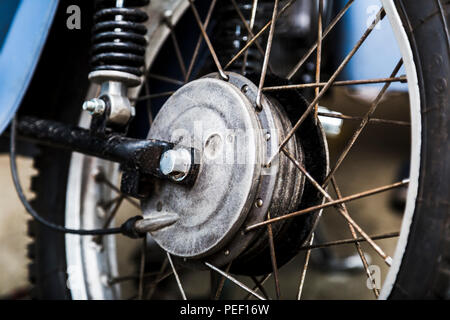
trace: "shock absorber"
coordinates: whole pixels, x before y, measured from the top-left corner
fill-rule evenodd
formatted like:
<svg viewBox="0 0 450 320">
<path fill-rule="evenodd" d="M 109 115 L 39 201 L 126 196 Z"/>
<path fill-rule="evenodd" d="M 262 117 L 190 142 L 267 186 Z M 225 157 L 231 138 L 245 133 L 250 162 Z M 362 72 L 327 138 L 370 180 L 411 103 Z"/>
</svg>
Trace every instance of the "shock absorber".
<svg viewBox="0 0 450 320">
<path fill-rule="evenodd" d="M 229 0 L 221 3 L 218 9 L 217 20 L 217 24 L 214 31 L 214 38 L 213 42 L 214 46 L 217 50 L 219 59 L 222 64 L 227 63 L 247 42 L 251 37 L 244 23 L 238 13 L 234 5 Z M 269 19 L 272 9 L 267 7 L 274 3 L 267 0 L 258 0 L 257 11 L 253 11 L 253 0 L 242 0 L 234 2 L 245 18 L 248 26 L 253 28 L 253 32 L 260 30 Z M 248 74 L 257 74 L 261 72 L 261 61 L 262 55 L 254 45 L 249 47 L 246 53 L 241 55 L 228 70 L 239 73 Z M 259 43 L 261 48 L 265 48 L 264 37 L 260 37 Z"/>
<path fill-rule="evenodd" d="M 85 102 L 82 108 L 95 116 L 104 116 L 107 125 L 118 127 L 125 127 L 133 117 L 135 112 L 128 98 L 128 89 L 140 85 L 142 81 L 143 70 L 145 66 L 145 54 L 147 43 L 146 37 L 147 29 L 143 23 L 148 20 L 148 15 L 138 8 L 149 4 L 150 0 L 97 0 L 94 18 L 92 54 L 91 62 L 92 70 L 89 75 L 90 81 L 101 85 L 101 91 L 99 97 Z"/>
</svg>

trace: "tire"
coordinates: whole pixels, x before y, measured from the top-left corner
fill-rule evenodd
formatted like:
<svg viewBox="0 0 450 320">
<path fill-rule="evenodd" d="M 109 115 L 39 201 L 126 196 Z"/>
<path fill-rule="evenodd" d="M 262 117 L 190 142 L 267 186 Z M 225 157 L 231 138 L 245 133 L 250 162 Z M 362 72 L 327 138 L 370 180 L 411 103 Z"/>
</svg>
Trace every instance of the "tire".
<svg viewBox="0 0 450 320">
<path fill-rule="evenodd" d="M 398 274 L 389 297 L 393 299 L 450 298 L 450 158 L 450 145 L 448 141 L 450 135 L 449 78 L 450 68 L 448 19 L 450 2 L 443 0 L 422 1 L 408 0 L 394 0 L 405 27 L 412 49 L 419 80 L 421 107 L 422 135 L 419 186 L 415 209 L 406 247 Z M 67 288 L 64 235 L 50 230 L 31 220 L 29 231 L 33 242 L 29 245 L 30 269 L 30 279 L 34 285 L 33 297 L 40 299 L 70 299 L 70 293 Z M 82 48 L 88 47 L 89 34 L 80 34 L 77 42 L 69 41 L 68 48 L 77 58 L 71 59 L 71 65 L 63 67 L 71 70 L 60 70 L 51 63 L 54 45 L 66 37 L 73 39 L 73 34 L 62 33 L 53 28 L 43 60 L 40 64 L 40 70 L 52 70 L 62 78 L 64 74 L 77 75 L 59 82 L 58 97 L 48 108 L 45 115 L 61 121 L 76 122 L 81 104 L 87 87 L 87 53 Z M 33 205 L 39 213 L 48 219 L 57 223 L 64 224 L 65 193 L 71 154 L 49 149 L 42 149 L 40 155 L 35 158 L 35 166 L 39 173 L 33 180 L 32 187 L 36 195 Z M 25 103 L 42 104 L 45 97 L 35 93 L 29 93 Z M 64 10 L 60 10 L 55 25 L 61 24 Z M 39 72 L 34 81 L 35 85 L 41 81 Z M 90 30 L 88 26 L 83 26 L 83 30 Z M 59 106 L 66 105 L 63 112 Z"/>
<path fill-rule="evenodd" d="M 399 0 L 396 4 L 405 26 L 411 45 L 418 74 L 421 99 L 422 129 L 422 143 L 419 185 L 416 205 L 407 246 L 399 272 L 390 297 L 396 299 L 439 298 L 450 299 L 450 204 L 449 200 L 450 190 L 450 146 L 449 142 L 450 128 L 449 74 L 450 72 L 449 23 L 450 1 L 439 0 L 427 1 Z"/>
<path fill-rule="evenodd" d="M 62 0 L 59 5 L 48 39 L 29 89 L 21 106 L 20 113 L 33 115 L 47 119 L 51 119 L 73 124 L 77 124 L 81 109 L 89 84 L 87 79 L 89 71 L 89 48 L 86 44 L 90 42 L 93 11 L 92 5 L 85 1 L 75 1 L 83 11 L 82 30 L 72 31 L 65 28 L 67 16 L 66 9 L 73 1 Z M 28 234 L 31 239 L 27 249 L 30 261 L 29 268 L 29 279 L 32 286 L 32 299 L 72 299 L 66 285 L 65 238 L 64 234 L 52 230 L 32 220 L 28 225 Z M 31 204 L 44 218 L 64 226 L 65 193 L 71 153 L 46 147 L 39 147 L 39 153 L 34 159 L 34 166 L 39 174 L 32 179 L 31 188 L 36 195 Z M 50 96 L 47 90 L 50 83 L 53 89 Z"/>
</svg>

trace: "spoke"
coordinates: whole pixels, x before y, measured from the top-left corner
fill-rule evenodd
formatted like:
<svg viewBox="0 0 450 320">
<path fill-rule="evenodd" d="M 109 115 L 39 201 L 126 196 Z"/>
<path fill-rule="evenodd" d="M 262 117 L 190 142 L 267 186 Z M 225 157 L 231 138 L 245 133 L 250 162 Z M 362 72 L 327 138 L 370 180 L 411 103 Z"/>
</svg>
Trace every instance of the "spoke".
<svg viewBox="0 0 450 320">
<path fill-rule="evenodd" d="M 149 120 L 149 124 L 150 126 L 151 127 L 153 123 L 153 119 L 152 108 L 150 99 L 147 99 L 146 102 L 146 107 Z M 150 94 L 150 90 L 149 85 L 148 78 L 146 78 L 145 83 L 145 93 L 148 97 Z"/>
<path fill-rule="evenodd" d="M 317 49 L 316 58 L 316 72 L 315 76 L 316 84 L 320 83 L 321 62 L 322 50 L 323 22 L 322 24 L 323 10 L 323 0 L 319 0 L 319 4 L 318 25 Z M 315 114 L 315 119 L 317 122 L 319 104 L 317 103 L 316 102 L 314 116 Z M 316 99 L 318 97 L 320 88 L 316 86 L 315 91 L 315 95 Z"/>
<path fill-rule="evenodd" d="M 279 153 L 281 150 L 289 141 L 309 114 L 322 97 L 328 90 L 341 72 L 361 46 L 370 34 L 380 20 L 381 21 L 385 16 L 385 12 L 383 8 L 377 13 L 377 15 L 375 19 L 370 26 L 364 33 L 357 43 L 343 61 L 316 98 L 314 99 L 300 118 L 295 125 L 286 136 L 282 143 L 280 145 L 277 151 L 270 160 L 267 165 L 270 165 L 274 159 Z"/>
<path fill-rule="evenodd" d="M 354 116 L 330 113 L 323 112 L 319 112 L 318 115 L 321 116 L 346 120 L 358 120 L 360 121 L 364 119 L 364 117 Z M 396 120 L 383 119 L 373 118 L 369 118 L 369 123 L 388 124 L 398 125 L 403 126 L 410 126 L 412 125 L 408 122 Z"/>
<path fill-rule="evenodd" d="M 322 37 L 322 41 L 324 40 L 329 33 L 331 31 L 344 15 L 350 7 L 351 5 L 355 0 L 349 0 L 344 7 L 338 14 L 331 22 L 324 31 Z M 289 73 L 287 77 L 289 81 L 296 73 L 306 61 L 318 46 L 319 42 L 316 42 L 310 49 L 299 61 L 295 66 Z"/>
<path fill-rule="evenodd" d="M 150 300 L 152 297 L 156 289 L 158 283 L 164 279 L 164 272 L 167 267 L 168 263 L 168 259 L 166 258 L 161 266 L 161 267 L 158 274 L 157 279 L 153 284 L 151 284 L 148 290 L 146 297 L 147 300 Z M 172 270 L 171 269 L 170 274 L 172 274 Z"/>
<path fill-rule="evenodd" d="M 355 246 L 357 251 L 359 255 L 365 270 L 368 278 L 371 282 L 373 284 L 374 280 L 371 273 L 369 269 L 368 263 L 364 254 L 362 250 L 361 246 L 359 242 L 355 242 Z M 338 198 L 338 199 L 342 199 L 342 195 L 336 181 L 335 177 L 333 176 L 331 180 L 331 182 Z M 357 239 L 357 235 L 355 230 L 353 226 L 349 223 L 348 224 L 349 228 L 352 235 L 353 239 Z M 373 286 L 373 290 L 376 298 L 378 298 L 379 294 L 379 293 L 378 289 L 374 286 Z M 344 202 L 342 205 L 343 210 L 348 214 L 348 210 Z"/>
<path fill-rule="evenodd" d="M 155 74 L 149 73 L 147 76 L 150 78 L 164 82 L 171 83 L 171 84 L 180 85 L 180 86 L 184 85 L 184 82 L 179 80 L 175 79 L 165 76 L 163 76 Z"/>
<path fill-rule="evenodd" d="M 173 95 L 176 92 L 174 91 L 168 91 L 166 92 L 157 93 L 151 94 L 147 94 L 144 96 L 138 98 L 133 101 L 141 101 L 148 100 L 156 98 L 164 97 Z"/>
<path fill-rule="evenodd" d="M 252 290 L 255 292 L 256 292 L 262 288 L 263 288 L 264 283 L 269 279 L 272 274 L 268 274 L 259 281 L 257 283 L 253 288 Z M 243 298 L 243 300 L 247 300 L 252 296 L 250 293 L 246 293 L 248 294 Z M 269 300 L 269 298 L 267 294 L 266 293 L 265 295 L 263 291 L 260 291 L 264 294 L 267 300 Z"/>
<path fill-rule="evenodd" d="M 247 50 L 272 24 L 272 20 L 271 20 L 253 37 L 252 37 L 240 51 L 225 65 L 224 69 L 226 69 L 230 67 L 243 53 L 247 51 Z M 277 19 L 297 0 L 290 0 L 279 12 L 276 18 Z"/>
<path fill-rule="evenodd" d="M 140 269 L 139 276 L 138 295 L 138 300 L 142 300 L 143 299 L 144 281 L 145 264 L 146 260 L 147 240 L 147 233 L 142 240 L 141 253 Z"/>
<path fill-rule="evenodd" d="M 388 185 L 376 188 L 366 191 L 348 196 L 344 197 L 340 199 L 327 202 L 326 203 L 314 206 L 298 211 L 294 212 L 278 217 L 248 226 L 245 230 L 247 232 L 263 226 L 269 224 L 292 218 L 298 216 L 323 209 L 359 199 L 367 197 L 390 190 L 408 185 L 409 179 L 402 180 L 403 181 Z"/>
<path fill-rule="evenodd" d="M 383 87 L 367 112 L 364 117 L 358 128 L 353 135 L 340 155 L 335 165 L 330 172 L 324 182 L 324 185 L 327 185 L 331 178 L 342 163 L 345 158 L 352 147 L 360 135 L 361 133 L 368 123 L 370 118 L 373 114 L 377 108 L 390 85 L 390 83 L 386 83 Z M 403 63 L 402 59 L 400 59 L 393 71 L 390 77 L 395 77 L 401 67 Z"/>
<path fill-rule="evenodd" d="M 174 48 L 180 69 L 185 80 L 187 74 L 186 69 L 186 67 L 183 59 L 179 45 L 178 39 L 177 39 L 173 25 L 171 21 L 170 22 L 170 17 L 165 17 L 165 22 L 168 27 L 170 30 L 171 37 Z"/>
<path fill-rule="evenodd" d="M 265 298 L 255 292 L 244 284 L 239 281 L 238 280 L 227 273 L 223 271 L 218 268 L 207 262 L 205 262 L 205 265 L 211 269 L 217 272 L 231 281 L 244 290 L 248 292 L 256 297 L 261 300 L 265 300 Z"/>
<path fill-rule="evenodd" d="M 280 300 L 281 296 L 280 286 L 278 273 L 278 269 L 275 250 L 275 249 L 272 226 L 273 225 L 269 224 L 267 226 L 268 232 L 269 244 L 271 260 L 274 278 L 275 288 L 277 299 Z M 270 212 L 268 212 L 268 219 L 270 219 Z"/>
<path fill-rule="evenodd" d="M 358 243 L 361 242 L 366 242 L 366 239 L 363 237 L 359 237 L 355 239 L 353 238 L 327 242 L 325 243 L 314 245 L 309 245 L 301 247 L 300 250 L 318 249 L 323 248 L 341 245 Z M 399 236 L 399 232 L 390 232 L 392 233 L 388 233 L 376 235 L 372 235 L 369 237 L 373 240 L 380 240 L 385 239 L 394 238 Z"/>
<path fill-rule="evenodd" d="M 240 19 L 244 25 L 246 29 L 249 34 L 249 38 L 254 36 L 254 34 L 252 30 L 254 26 L 249 26 L 246 20 L 238 6 L 235 0 L 229 0 L 233 3 L 232 4 Z M 255 44 L 258 50 L 262 55 L 264 58 L 265 54 L 265 53 L 258 40 L 255 43 Z M 269 62 L 268 66 L 269 70 L 273 73 L 273 71 Z M 252 9 L 252 19 L 254 20 L 253 13 L 254 11 L 256 16 L 256 12 L 257 11 Z M 242 67 L 243 70 L 245 70 L 245 65 L 246 61 L 244 61 L 244 63 Z M 244 58 L 247 56 L 248 52 L 247 50 L 244 56 Z"/>
<path fill-rule="evenodd" d="M 372 84 L 392 82 L 397 82 L 406 83 L 407 81 L 406 76 L 399 76 L 401 77 L 384 78 L 361 80 L 353 80 L 335 81 L 332 85 L 332 87 L 343 86 L 357 85 Z M 286 90 L 297 89 L 312 88 L 323 87 L 328 83 L 324 82 L 316 83 L 295 84 L 289 85 L 275 86 L 267 87 L 263 88 L 263 91 L 271 91 Z"/>
<path fill-rule="evenodd" d="M 103 171 L 99 170 L 99 171 L 95 176 L 96 181 L 99 183 L 103 183 L 118 194 L 124 197 L 124 199 L 128 201 L 131 204 L 140 210 L 140 206 L 138 202 L 122 193 L 119 188 L 106 178 L 106 176 Z"/>
<path fill-rule="evenodd" d="M 301 297 L 305 280 L 306 276 L 306 273 L 308 268 L 311 251 L 310 249 L 309 249 L 306 254 L 303 269 L 301 275 L 299 286 L 297 294 L 297 300 L 301 300 Z M 311 246 L 314 240 L 314 233 L 312 233 L 311 236 L 309 243 Z"/>
<path fill-rule="evenodd" d="M 391 267 L 392 258 L 385 253 L 363 230 L 350 216 L 347 212 L 342 209 L 342 205 L 336 205 L 335 207 L 340 214 L 365 238 L 370 245 L 384 260 L 387 265 Z M 283 150 L 286 155 L 295 165 L 310 181 L 324 196 L 329 202 L 334 201 L 330 195 L 324 190 L 297 160 L 288 152 L 286 148 L 283 148 Z M 316 221 L 314 227 L 318 225 L 318 221 Z M 405 179 L 402 183 L 406 183 Z M 314 228 L 313 228 L 312 232 L 314 232 Z M 409 179 L 407 181 L 409 184 Z"/>
<path fill-rule="evenodd" d="M 214 300 L 219 300 L 220 297 L 223 289 L 226 278 L 222 275 L 217 288 L 216 292 L 214 296 Z M 231 261 L 226 268 L 225 272 L 228 273 L 231 267 Z"/>
<path fill-rule="evenodd" d="M 180 291 L 181 297 L 182 295 L 183 300 L 187 300 L 184 290 L 182 285 L 178 274 L 176 270 L 172 260 L 171 256 L 167 251 L 167 257 L 173 272 L 174 273 L 177 284 Z"/>
<path fill-rule="evenodd" d="M 256 286 L 261 292 L 268 301 L 270 299 L 268 294 L 267 293 L 265 289 L 262 285 L 260 281 L 254 276 L 250 276 L 250 277 L 255 284 Z"/>
<path fill-rule="evenodd" d="M 258 89 L 256 100 L 256 105 L 261 111 L 262 107 L 261 101 L 262 95 L 262 89 L 264 85 L 266 75 L 270 57 L 271 49 L 275 28 L 275 24 L 277 16 L 279 0 L 275 0 L 274 3 L 274 7 L 272 15 L 272 22 L 270 28 L 267 42 L 266 49 L 264 56 L 263 64 Z"/>
<path fill-rule="evenodd" d="M 252 32 L 249 36 L 254 37 L 253 32 L 254 25 L 255 21 L 258 4 L 258 0 L 253 0 L 252 7 L 250 22 L 250 26 L 249 27 Z M 245 75 L 246 71 L 246 66 L 248 58 L 248 50 L 246 50 L 244 54 L 242 68 L 242 74 Z M 259 43 L 257 40 L 256 44 L 259 45 Z"/>
<path fill-rule="evenodd" d="M 198 38 L 197 43 L 195 47 L 194 52 L 189 65 L 185 80 L 185 82 L 188 82 L 193 71 L 194 66 L 198 56 L 201 45 L 203 39 L 203 35 L 201 33 Z M 218 0 L 212 0 L 211 4 L 208 10 L 207 16 L 203 25 L 203 27 L 205 30 L 207 29 L 213 12 L 216 4 Z"/>
<path fill-rule="evenodd" d="M 116 204 L 116 202 L 120 200 L 120 198 L 124 198 L 123 197 L 122 195 L 119 195 L 107 201 L 103 202 L 103 200 L 99 201 L 98 205 L 99 205 L 100 208 L 104 210 L 105 214 L 108 209 L 109 211 L 111 207 Z"/>
<path fill-rule="evenodd" d="M 118 283 L 122 283 L 122 282 L 138 280 L 139 279 L 141 275 L 139 274 L 131 274 L 133 275 L 121 276 L 115 277 L 108 280 L 108 285 L 114 285 Z M 141 276 L 145 279 L 151 277 L 153 277 L 159 275 L 159 272 L 149 272 L 151 273 L 146 273 Z"/>
<path fill-rule="evenodd" d="M 114 205 L 109 212 L 106 220 L 103 225 L 103 229 L 105 229 L 109 227 L 112 221 L 115 217 L 123 201 L 124 197 L 125 196 L 121 195 L 120 196 L 114 199 L 115 200 Z M 93 238 L 93 241 L 99 244 L 101 243 L 104 236 L 105 235 L 98 235 Z"/>
<path fill-rule="evenodd" d="M 224 80 L 228 80 L 229 78 L 224 71 L 217 56 L 212 44 L 202 23 L 198 12 L 195 6 L 194 1 L 195 0 L 189 0 L 191 8 L 193 12 L 196 21 L 199 27 L 201 32 L 215 63 L 219 73 L 220 77 Z"/>
<path fill-rule="evenodd" d="M 173 270 L 169 270 L 165 272 L 158 277 L 154 282 L 156 284 L 158 284 L 165 279 L 173 274 Z"/>
</svg>

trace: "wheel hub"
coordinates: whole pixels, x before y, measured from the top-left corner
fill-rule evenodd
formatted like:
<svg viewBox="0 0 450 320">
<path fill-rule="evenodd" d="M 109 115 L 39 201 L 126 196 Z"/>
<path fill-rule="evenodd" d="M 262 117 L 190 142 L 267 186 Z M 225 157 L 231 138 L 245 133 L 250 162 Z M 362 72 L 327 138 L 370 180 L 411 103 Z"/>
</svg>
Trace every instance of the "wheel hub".
<svg viewBox="0 0 450 320">
<path fill-rule="evenodd" d="M 196 264 L 200 261 L 208 261 L 223 266 L 254 247 L 266 236 L 259 231 L 243 232 L 246 226 L 266 220 L 269 211 L 272 218 L 296 209 L 300 204 L 305 183 L 303 176 L 286 157 L 279 157 L 268 166 L 267 162 L 276 151 L 280 142 L 292 127 L 288 117 L 275 99 L 263 96 L 261 111 L 255 107 L 257 88 L 249 79 L 234 73 L 229 73 L 229 81 L 220 80 L 217 74 L 212 74 L 186 84 L 168 99 L 156 117 L 147 137 L 171 142 L 179 146 L 198 149 L 199 155 L 195 161 L 200 167 L 197 179 L 192 186 L 181 185 L 162 180 L 155 183 L 152 195 L 141 202 L 145 218 L 166 213 L 178 216 L 178 221 L 172 225 L 151 233 L 154 240 L 169 253 L 192 264 Z M 296 136 L 285 147 L 302 164 L 304 159 L 303 149 Z M 275 235 L 284 227 L 282 222 L 273 226 Z"/>
</svg>

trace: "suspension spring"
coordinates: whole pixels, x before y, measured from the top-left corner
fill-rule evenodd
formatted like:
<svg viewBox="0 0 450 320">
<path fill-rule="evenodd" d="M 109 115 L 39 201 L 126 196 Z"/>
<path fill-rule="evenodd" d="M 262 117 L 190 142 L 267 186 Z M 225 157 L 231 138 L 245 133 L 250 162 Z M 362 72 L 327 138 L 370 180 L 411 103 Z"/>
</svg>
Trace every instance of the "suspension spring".
<svg viewBox="0 0 450 320">
<path fill-rule="evenodd" d="M 94 17 L 92 56 L 91 61 L 93 75 L 101 76 L 105 76 L 104 71 L 111 72 L 122 72 L 128 74 L 132 78 L 138 77 L 142 76 L 145 63 L 145 52 L 147 44 L 146 36 L 147 28 L 142 24 L 148 20 L 148 15 L 137 7 L 148 5 L 151 0 L 96 0 L 97 10 Z"/>
<path fill-rule="evenodd" d="M 91 63 L 92 69 L 89 75 L 90 80 L 101 85 L 100 97 L 84 102 L 83 109 L 91 113 L 97 120 L 90 124 L 97 131 L 104 131 L 106 126 L 116 127 L 116 131 L 125 132 L 131 120 L 134 116 L 135 110 L 128 97 L 128 88 L 139 86 L 142 82 L 145 65 L 145 53 L 148 42 L 146 38 L 147 28 L 143 23 L 148 20 L 148 14 L 136 7 L 142 7 L 149 4 L 150 0 L 96 0 L 96 12 L 94 16 L 93 39 Z"/>
<path fill-rule="evenodd" d="M 218 20 L 214 32 L 214 38 L 213 43 L 218 52 L 219 60 L 224 64 L 228 62 L 232 57 L 242 49 L 251 37 L 245 25 L 234 6 L 230 1 L 225 1 L 218 9 Z M 254 44 L 248 49 L 246 54 L 241 55 L 228 70 L 231 71 L 246 74 L 259 74 L 261 71 L 261 62 L 262 54 Z M 269 20 L 272 10 L 273 2 L 266 0 L 259 0 L 252 31 L 255 33 Z M 253 0 L 242 0 L 235 3 L 246 20 L 248 27 L 252 26 L 252 20 L 251 22 L 253 4 Z M 265 49 L 264 37 L 260 37 L 260 46 Z"/>
</svg>

